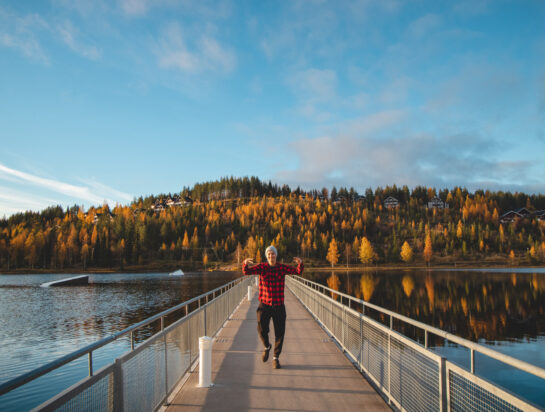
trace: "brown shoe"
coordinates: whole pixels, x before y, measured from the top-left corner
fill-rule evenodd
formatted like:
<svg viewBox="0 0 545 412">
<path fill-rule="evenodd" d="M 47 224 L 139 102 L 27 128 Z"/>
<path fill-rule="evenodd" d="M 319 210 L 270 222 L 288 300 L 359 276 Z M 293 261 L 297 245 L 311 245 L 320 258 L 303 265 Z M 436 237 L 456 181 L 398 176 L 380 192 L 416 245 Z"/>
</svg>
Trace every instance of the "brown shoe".
<svg viewBox="0 0 545 412">
<path fill-rule="evenodd" d="M 262 355 L 262 361 L 266 363 L 269 357 L 269 353 L 271 348 L 271 345 L 269 345 L 269 347 L 263 350 Z"/>
<path fill-rule="evenodd" d="M 278 358 L 274 358 L 273 361 L 273 368 L 276 369 L 280 369 L 281 367 L 280 363 Z"/>
</svg>

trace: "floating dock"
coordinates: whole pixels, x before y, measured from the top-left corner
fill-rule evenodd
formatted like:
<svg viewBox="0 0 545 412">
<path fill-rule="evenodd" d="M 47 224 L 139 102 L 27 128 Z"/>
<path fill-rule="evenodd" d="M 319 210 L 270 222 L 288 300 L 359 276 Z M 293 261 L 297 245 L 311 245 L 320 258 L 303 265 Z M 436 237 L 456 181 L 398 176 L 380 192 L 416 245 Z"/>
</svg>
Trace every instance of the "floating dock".
<svg viewBox="0 0 545 412">
<path fill-rule="evenodd" d="M 42 287 L 66 286 L 77 286 L 88 285 L 89 283 L 89 276 L 87 275 L 79 275 L 81 276 L 77 276 L 50 282 L 47 282 L 40 285 Z"/>
</svg>

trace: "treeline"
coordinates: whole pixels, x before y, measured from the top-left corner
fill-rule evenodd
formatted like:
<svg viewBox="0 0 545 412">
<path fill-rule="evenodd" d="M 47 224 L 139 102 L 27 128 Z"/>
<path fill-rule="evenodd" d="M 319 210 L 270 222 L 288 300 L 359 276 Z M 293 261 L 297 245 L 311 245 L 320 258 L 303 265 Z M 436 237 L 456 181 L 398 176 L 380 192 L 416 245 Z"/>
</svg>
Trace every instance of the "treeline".
<svg viewBox="0 0 545 412">
<path fill-rule="evenodd" d="M 192 206 L 172 207 L 155 213 L 151 208 L 153 202 L 168 195 L 151 196 L 137 199 L 128 206 L 117 206 L 111 210 L 108 205 L 93 207 L 86 211 L 76 206 L 65 209 L 57 205 L 38 213 L 27 212 L 0 220 L 0 268 L 4 270 L 31 268 L 63 269 L 68 268 L 121 268 L 128 265 L 146 265 L 161 261 L 179 264 L 206 265 L 241 261 L 245 257 L 253 257 L 259 262 L 267 245 L 273 243 L 279 249 L 280 259 L 299 255 L 316 264 L 346 264 L 366 263 L 396 263 L 407 259 L 406 244 L 410 249 L 410 259 L 432 262 L 458 261 L 463 259 L 482 260 L 492 257 L 512 262 L 537 263 L 545 260 L 545 223 L 533 215 L 507 223 L 500 223 L 500 215 L 508 210 L 524 207 L 531 211 L 545 209 L 545 196 L 482 191 L 471 193 L 462 188 L 447 189 L 392 187 L 367 189 L 362 196 L 352 188 L 337 188 L 308 191 L 265 183 L 253 178 L 228 178 L 183 189 L 179 194 L 194 199 Z M 427 209 L 427 202 L 437 195 L 449 204 L 449 209 Z M 384 198 L 395 196 L 400 202 L 399 207 L 391 209 L 384 208 Z"/>
</svg>

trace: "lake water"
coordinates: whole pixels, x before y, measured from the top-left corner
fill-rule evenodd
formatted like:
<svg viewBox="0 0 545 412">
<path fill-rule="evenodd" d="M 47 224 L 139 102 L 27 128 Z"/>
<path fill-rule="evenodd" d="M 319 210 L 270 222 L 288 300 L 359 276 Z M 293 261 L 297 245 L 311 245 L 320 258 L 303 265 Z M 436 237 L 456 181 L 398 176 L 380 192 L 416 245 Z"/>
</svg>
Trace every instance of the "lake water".
<svg viewBox="0 0 545 412">
<path fill-rule="evenodd" d="M 40 283 L 69 277 L 73 275 L 0 275 L 0 384 L 81 347 L 96 341 L 173 306 L 224 284 L 239 275 L 228 272 L 187 273 L 185 277 L 170 277 L 165 273 L 145 274 L 114 274 L 90 275 L 90 286 L 41 288 Z M 496 350 L 545 368 L 545 269 L 510 269 L 493 271 L 429 271 L 305 272 L 307 278 L 474 341 L 490 346 Z M 87 358 L 84 357 L 0 398 L 0 411 L 29 410 L 87 375 Z M 545 408 L 544 381 L 526 374 L 515 372 L 496 362 L 476 355 L 477 373 L 504 386 Z M 122 339 L 95 352 L 93 358 L 96 371 L 130 348 L 128 339 Z M 465 367 L 469 366 L 469 351 L 434 339 L 433 349 Z M 158 329 L 157 325 L 146 329 L 135 338 L 140 342 Z"/>
<path fill-rule="evenodd" d="M 473 270 L 406 270 L 351 272 L 339 271 L 307 273 L 304 277 L 331 288 L 356 297 L 491 348 L 497 351 L 545 369 L 545 268 L 531 269 L 521 269 Z M 502 386 L 545 408 L 545 381 L 482 355 L 476 354 L 476 374 Z M 439 338 L 430 340 L 430 345 L 434 351 L 465 368 L 470 369 L 470 351 Z M 394 322 L 394 328 L 423 343 L 423 333 L 417 333 L 413 327 Z M 366 314 L 389 326 L 389 318 L 382 317 L 375 311 L 367 310 Z"/>
<path fill-rule="evenodd" d="M 172 277 L 165 273 L 137 274 L 102 274 L 90 275 L 90 284 L 86 286 L 74 286 L 42 288 L 39 284 L 72 276 L 68 274 L 56 275 L 0 275 L 0 383 L 5 382 L 79 348 L 101 339 L 160 312 L 233 280 L 238 275 L 230 272 L 205 272 L 201 273 L 187 273 L 182 277 Z M 0 397 L 0 411 L 24 411 L 38 405 L 87 375 L 87 357 L 83 357 L 9 393 Z M 98 370 L 129 349 L 130 344 L 127 337 L 106 346 L 93 353 L 93 370 Z M 159 329 L 159 322 L 135 336 L 138 343 Z"/>
</svg>

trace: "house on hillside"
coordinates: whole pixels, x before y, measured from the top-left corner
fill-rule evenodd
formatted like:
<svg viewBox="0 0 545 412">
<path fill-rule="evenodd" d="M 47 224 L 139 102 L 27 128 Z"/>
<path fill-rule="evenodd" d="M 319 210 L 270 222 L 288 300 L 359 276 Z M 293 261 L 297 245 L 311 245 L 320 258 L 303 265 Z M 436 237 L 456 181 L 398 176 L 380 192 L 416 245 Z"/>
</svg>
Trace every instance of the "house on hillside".
<svg viewBox="0 0 545 412">
<path fill-rule="evenodd" d="M 383 203 L 385 208 L 389 209 L 398 207 L 399 205 L 399 201 L 395 198 L 392 196 L 390 196 L 386 198 Z"/>
<path fill-rule="evenodd" d="M 525 216 L 521 214 L 516 211 L 511 210 L 500 216 L 500 222 L 503 223 L 511 223 L 524 218 Z"/>
<path fill-rule="evenodd" d="M 160 212 L 166 209 L 166 205 L 161 202 L 156 202 L 155 204 L 151 205 L 151 209 L 155 212 Z"/>
<path fill-rule="evenodd" d="M 433 197 L 431 201 L 428 202 L 427 208 L 430 209 L 448 209 L 449 207 L 448 203 L 442 201 L 439 197 L 435 196 L 436 197 Z"/>
</svg>

